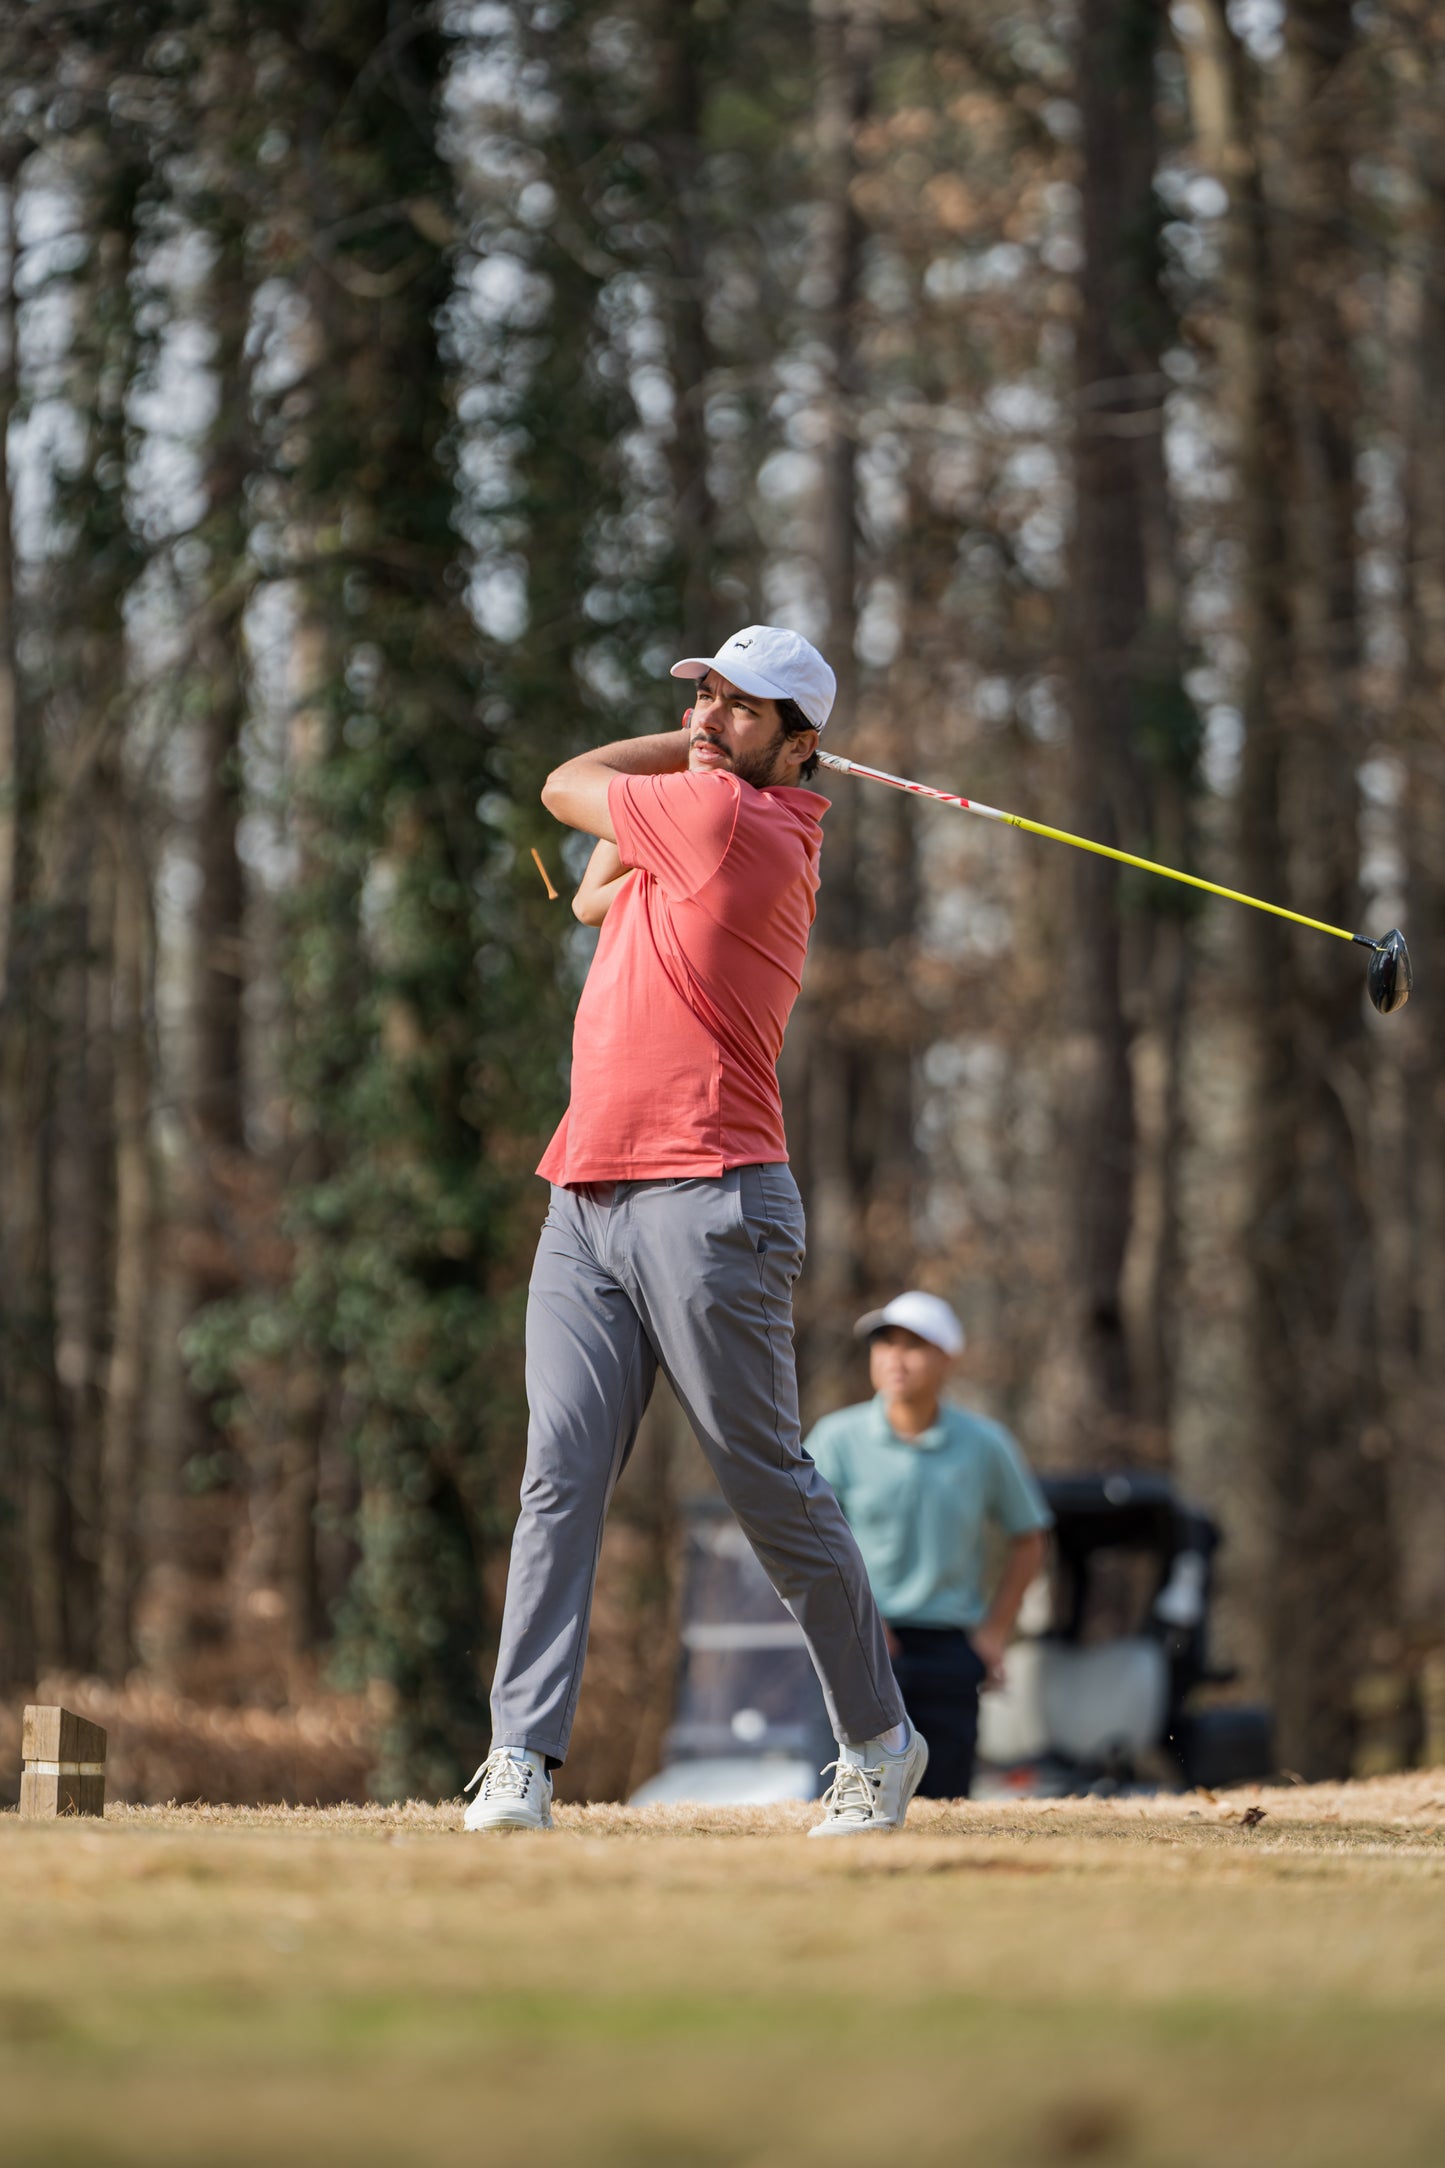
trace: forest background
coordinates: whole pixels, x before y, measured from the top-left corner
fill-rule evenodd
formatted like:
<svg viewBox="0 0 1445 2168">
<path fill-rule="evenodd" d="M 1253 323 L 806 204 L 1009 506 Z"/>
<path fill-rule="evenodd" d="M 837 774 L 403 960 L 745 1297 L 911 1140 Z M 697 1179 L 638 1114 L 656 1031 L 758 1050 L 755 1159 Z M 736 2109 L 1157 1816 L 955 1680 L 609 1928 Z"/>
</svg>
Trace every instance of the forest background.
<svg viewBox="0 0 1445 2168">
<path fill-rule="evenodd" d="M 1421 994 L 1389 1023 L 1365 1006 L 1358 950 L 842 779 L 832 789 L 820 918 L 782 1069 L 789 1134 L 811 1224 L 798 1345 L 808 1415 L 864 1390 L 848 1326 L 867 1300 L 922 1282 L 956 1302 L 972 1338 L 965 1391 L 1014 1427 L 1038 1467 L 1163 1466 L 1225 1526 L 1223 1649 L 1277 1709 L 1282 1764 L 1309 1777 L 1445 1751 L 1435 1680 L 1445 1639 L 1445 876 L 1445 11 L 1432 0 L 812 0 L 492 0 L 422 7 L 386 0 L 11 0 L 0 35 L 0 1697 L 64 1691 L 129 1737 L 134 1795 L 449 1794 L 477 1760 L 524 1435 L 520 1318 L 543 1193 L 531 1170 L 564 1101 L 570 1016 L 591 943 L 534 875 L 535 844 L 568 894 L 585 854 L 537 805 L 547 768 L 584 744 L 679 718 L 667 663 L 761 617 L 806 631 L 839 669 L 830 746 L 1356 926 L 1407 925 Z M 676 1498 L 696 1467 L 674 1410 L 658 1405 L 613 1513 L 572 1791 L 616 1796 L 656 1757 L 675 1649 Z"/>
</svg>

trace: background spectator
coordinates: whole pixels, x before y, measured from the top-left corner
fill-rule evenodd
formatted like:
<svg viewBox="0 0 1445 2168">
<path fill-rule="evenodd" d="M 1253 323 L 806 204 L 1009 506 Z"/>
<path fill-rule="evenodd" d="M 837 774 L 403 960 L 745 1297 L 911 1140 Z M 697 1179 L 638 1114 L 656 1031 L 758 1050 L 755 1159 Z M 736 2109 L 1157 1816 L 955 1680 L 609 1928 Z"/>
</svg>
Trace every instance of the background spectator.
<svg viewBox="0 0 1445 2168">
<path fill-rule="evenodd" d="M 913 1289 L 860 1319 L 855 1331 L 868 1339 L 874 1399 L 824 1416 L 807 1439 L 807 1449 L 834 1489 L 857 1539 L 887 1629 L 894 1668 L 910 1718 L 930 1744 L 930 1764 L 919 1793 L 934 1797 L 965 1797 L 971 1787 L 981 1688 L 1003 1682 L 1004 1655 L 1024 1593 L 1040 1569 L 1051 1515 L 1013 1437 L 1001 1425 L 941 1397 L 965 1343 L 962 1325 L 947 1302 Z M 1000 1538 L 1007 1544 L 1003 1566 L 990 1592 L 988 1571 Z"/>
</svg>

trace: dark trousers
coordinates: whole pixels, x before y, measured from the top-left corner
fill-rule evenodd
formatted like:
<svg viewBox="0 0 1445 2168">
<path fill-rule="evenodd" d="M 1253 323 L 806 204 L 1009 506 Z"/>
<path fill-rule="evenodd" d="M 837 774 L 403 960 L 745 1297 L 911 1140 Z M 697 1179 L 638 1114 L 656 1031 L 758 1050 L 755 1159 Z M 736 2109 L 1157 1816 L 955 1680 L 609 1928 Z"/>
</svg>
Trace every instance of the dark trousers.
<svg viewBox="0 0 1445 2168">
<path fill-rule="evenodd" d="M 928 1743 L 930 1760 L 918 1796 L 937 1798 L 967 1798 L 971 1787 L 978 1729 L 979 1693 L 986 1669 L 966 1633 L 960 1629 L 910 1626 L 890 1622 L 890 1631 L 899 1646 L 892 1667 L 909 1717 Z"/>
</svg>

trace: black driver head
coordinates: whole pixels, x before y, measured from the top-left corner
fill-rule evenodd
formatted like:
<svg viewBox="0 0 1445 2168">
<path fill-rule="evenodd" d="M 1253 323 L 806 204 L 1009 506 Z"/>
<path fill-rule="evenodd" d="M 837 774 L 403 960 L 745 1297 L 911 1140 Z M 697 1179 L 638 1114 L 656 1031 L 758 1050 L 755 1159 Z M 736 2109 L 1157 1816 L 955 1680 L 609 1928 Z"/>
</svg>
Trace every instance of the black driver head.
<svg viewBox="0 0 1445 2168">
<path fill-rule="evenodd" d="M 1399 929 L 1393 929 L 1376 942 L 1368 965 L 1367 982 L 1370 999 L 1380 1013 L 1388 1015 L 1402 1008 L 1409 999 L 1413 984 L 1412 966 L 1404 937 Z"/>
</svg>

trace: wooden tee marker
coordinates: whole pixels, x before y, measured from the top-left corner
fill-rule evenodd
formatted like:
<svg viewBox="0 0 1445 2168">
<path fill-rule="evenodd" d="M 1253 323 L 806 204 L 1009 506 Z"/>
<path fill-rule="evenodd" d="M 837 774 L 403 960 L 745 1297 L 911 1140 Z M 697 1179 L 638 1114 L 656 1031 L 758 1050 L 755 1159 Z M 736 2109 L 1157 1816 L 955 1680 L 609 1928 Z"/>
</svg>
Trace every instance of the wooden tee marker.
<svg viewBox="0 0 1445 2168">
<path fill-rule="evenodd" d="M 73 1815 L 99 1817 L 104 1812 L 106 1736 L 104 1728 L 58 1706 L 26 1706 L 23 1719 L 21 1792 L 19 1813 L 21 1818 L 46 1819 Z"/>
</svg>

